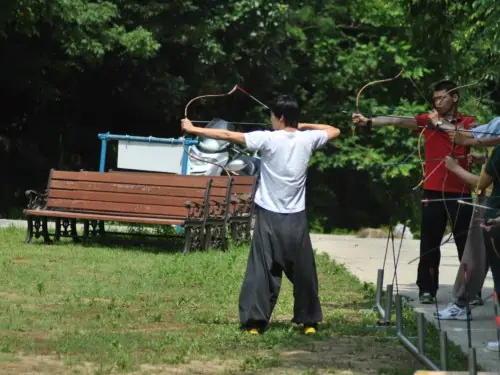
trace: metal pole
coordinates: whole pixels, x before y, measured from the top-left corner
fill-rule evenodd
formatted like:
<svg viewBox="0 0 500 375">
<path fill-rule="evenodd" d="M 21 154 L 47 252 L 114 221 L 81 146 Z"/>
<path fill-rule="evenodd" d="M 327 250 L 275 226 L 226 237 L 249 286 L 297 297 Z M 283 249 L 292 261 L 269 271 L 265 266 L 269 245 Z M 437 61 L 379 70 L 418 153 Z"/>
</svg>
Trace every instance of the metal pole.
<svg viewBox="0 0 500 375">
<path fill-rule="evenodd" d="M 401 334 L 403 330 L 403 326 L 402 307 L 402 296 L 400 295 L 396 295 L 395 299 L 396 319 L 397 332 Z"/>
<path fill-rule="evenodd" d="M 476 349 L 474 348 L 469 348 L 468 358 L 469 370 L 470 375 L 477 375 L 477 366 L 476 353 Z"/>
<path fill-rule="evenodd" d="M 107 149 L 107 139 L 103 138 L 101 140 L 101 146 L 100 163 L 99 170 L 100 172 L 104 172 L 105 170 L 106 157 Z"/>
<path fill-rule="evenodd" d="M 448 347 L 447 334 L 445 331 L 441 331 L 440 334 L 440 358 L 441 370 L 447 371 L 448 367 Z"/>
<path fill-rule="evenodd" d="M 411 354 L 415 356 L 420 362 L 429 368 L 435 371 L 440 371 L 439 367 L 435 364 L 428 358 L 420 354 L 417 348 L 400 332 L 398 332 L 397 335 L 401 342 Z"/>
<path fill-rule="evenodd" d="M 418 339 L 418 349 L 420 354 L 424 355 L 425 353 L 425 319 L 423 313 L 417 313 L 417 319 Z"/>
<path fill-rule="evenodd" d="M 402 295 L 396 295 L 395 300 L 396 319 L 397 329 L 397 336 L 399 340 L 406 349 L 417 359 L 423 364 L 429 368 L 435 371 L 439 371 L 441 369 L 428 358 L 424 355 L 421 354 L 419 350 L 415 346 L 408 338 L 404 336 L 403 331 L 403 322 L 402 299 Z M 418 340 L 419 338 L 419 347 L 422 335 L 419 333 Z"/>
<path fill-rule="evenodd" d="M 389 324 L 391 320 L 391 310 L 392 306 L 393 290 L 393 285 L 388 283 L 387 287 L 386 296 L 386 303 L 384 313 L 384 319 L 385 323 Z"/>
<path fill-rule="evenodd" d="M 186 154 L 186 150 L 183 150 L 182 163 L 182 167 L 181 172 L 183 175 L 187 175 L 188 173 L 188 166 L 189 158 L 187 152 Z M 188 148 L 190 147 L 186 145 L 186 148 Z"/>
<path fill-rule="evenodd" d="M 385 316 L 385 314 L 384 310 L 381 305 L 382 293 L 383 286 L 384 270 L 382 269 L 378 269 L 377 276 L 376 297 L 376 307 L 379 312 L 380 316 Z"/>
</svg>

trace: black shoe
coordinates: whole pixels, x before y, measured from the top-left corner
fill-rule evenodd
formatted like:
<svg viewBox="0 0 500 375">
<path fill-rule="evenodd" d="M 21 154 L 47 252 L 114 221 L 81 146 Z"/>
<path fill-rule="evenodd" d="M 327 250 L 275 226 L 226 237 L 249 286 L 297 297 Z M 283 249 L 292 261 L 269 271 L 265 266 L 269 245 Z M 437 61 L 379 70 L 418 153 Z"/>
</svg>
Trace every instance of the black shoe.
<svg viewBox="0 0 500 375">
<path fill-rule="evenodd" d="M 436 298 L 430 293 L 425 292 L 420 295 L 419 298 L 420 303 L 425 304 L 432 304 L 436 302 Z"/>
</svg>

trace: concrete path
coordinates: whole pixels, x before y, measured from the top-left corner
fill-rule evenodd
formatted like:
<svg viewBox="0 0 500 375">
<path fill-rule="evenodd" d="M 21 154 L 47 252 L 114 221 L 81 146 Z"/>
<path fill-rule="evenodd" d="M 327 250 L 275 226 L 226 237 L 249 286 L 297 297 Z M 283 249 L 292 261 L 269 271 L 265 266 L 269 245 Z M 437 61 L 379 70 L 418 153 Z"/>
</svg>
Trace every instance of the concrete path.
<svg viewBox="0 0 500 375">
<path fill-rule="evenodd" d="M 363 281 L 377 283 L 377 270 L 382 268 L 386 249 L 387 239 L 364 239 L 351 236 L 341 236 L 321 235 L 311 234 L 314 249 L 327 254 L 338 263 L 344 264 L 347 269 Z M 498 352 L 491 352 L 486 350 L 487 342 L 496 340 L 497 336 L 492 296 L 493 288 L 493 283 L 490 272 L 487 277 L 483 291 L 484 306 L 472 307 L 471 335 L 472 339 L 472 347 L 476 348 L 478 363 L 487 371 L 498 371 L 500 363 Z M 415 284 L 416 280 L 418 261 L 408 264 L 419 255 L 419 240 L 403 240 L 397 271 L 397 281 L 399 293 L 412 299 L 411 303 L 415 310 L 424 313 L 426 320 L 438 324 L 433 314 L 436 310 L 435 305 L 423 305 L 418 302 L 418 289 Z M 440 309 L 444 308 L 452 299 L 452 290 L 459 264 L 455 244 L 450 243 L 441 247 L 442 255 L 440 269 L 440 288 L 437 296 Z M 468 353 L 468 338 L 466 321 L 441 321 L 441 328 L 447 331 L 449 339 L 461 347 L 464 353 Z M 392 283 L 394 272 L 394 265 L 392 248 L 390 244 L 385 268 L 384 291 L 387 284 Z M 396 256 L 399 249 L 400 239 L 395 241 Z M 394 281 L 394 294 L 397 293 L 396 281 Z"/>
</svg>

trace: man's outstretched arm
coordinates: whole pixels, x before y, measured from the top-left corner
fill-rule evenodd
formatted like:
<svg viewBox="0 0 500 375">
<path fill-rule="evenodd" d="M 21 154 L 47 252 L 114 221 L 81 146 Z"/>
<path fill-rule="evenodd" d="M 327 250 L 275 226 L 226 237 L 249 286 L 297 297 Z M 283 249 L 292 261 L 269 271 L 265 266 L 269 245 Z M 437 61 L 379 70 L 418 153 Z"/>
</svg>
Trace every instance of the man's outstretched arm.
<svg viewBox="0 0 500 375">
<path fill-rule="evenodd" d="M 413 130 L 419 129 L 418 123 L 414 117 L 399 117 L 379 116 L 369 119 L 362 115 L 357 113 L 353 113 L 352 116 L 353 123 L 357 126 L 372 126 L 376 127 L 383 126 L 394 126 L 402 128 L 407 128 Z"/>
<path fill-rule="evenodd" d="M 328 138 L 329 141 L 339 136 L 341 131 L 337 128 L 330 125 L 322 124 L 298 123 L 298 129 L 301 130 L 321 130 L 326 131 Z"/>
<path fill-rule="evenodd" d="M 185 132 L 195 136 L 200 136 L 213 139 L 220 140 L 228 141 L 232 143 L 241 144 L 245 144 L 245 137 L 244 133 L 239 132 L 235 132 L 221 129 L 210 129 L 198 127 L 194 126 L 191 121 L 187 119 L 183 119 L 181 122 L 181 129 Z"/>
</svg>

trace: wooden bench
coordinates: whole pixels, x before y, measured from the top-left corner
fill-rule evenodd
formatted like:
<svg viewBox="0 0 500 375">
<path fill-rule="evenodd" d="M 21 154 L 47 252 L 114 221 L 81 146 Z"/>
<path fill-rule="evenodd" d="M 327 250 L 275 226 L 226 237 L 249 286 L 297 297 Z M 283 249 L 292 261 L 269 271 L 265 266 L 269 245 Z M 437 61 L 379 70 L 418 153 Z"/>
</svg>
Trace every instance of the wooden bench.
<svg viewBox="0 0 500 375">
<path fill-rule="evenodd" d="M 228 184 L 228 176 L 190 176 L 200 178 L 211 178 L 213 181 L 210 197 L 220 205 L 211 207 L 207 222 L 204 248 L 208 248 L 212 246 L 221 247 L 227 250 L 226 233 L 228 225 L 230 229 L 232 244 L 241 244 L 250 240 L 254 213 L 254 198 L 258 183 L 258 178 L 253 176 L 238 176 L 236 175 L 231 177 Z M 157 175 L 157 173 L 147 172 L 123 171 L 115 171 L 110 168 L 109 173 L 144 174 Z"/>
<path fill-rule="evenodd" d="M 49 219 L 54 219 L 56 225 L 54 239 L 58 240 L 62 235 L 77 238 L 76 221 L 81 219 L 84 223 L 84 236 L 87 236 L 90 223 L 94 223 L 94 231 L 104 235 L 104 227 L 100 224 L 107 221 L 119 222 L 183 226 L 185 234 L 184 253 L 195 247 L 205 249 L 205 226 L 210 217 L 209 213 L 223 211 L 217 199 L 210 199 L 213 180 L 207 177 L 172 175 L 158 175 L 135 173 L 111 173 L 80 171 L 74 172 L 51 170 L 46 192 L 41 194 L 30 190 L 26 192 L 29 202 L 25 213 L 28 223 L 26 242 L 30 242 L 36 228 L 36 238 L 42 235 L 46 243 L 51 242 L 47 223 Z M 218 194 L 223 194 L 223 180 L 215 184 Z M 61 221 L 63 221 L 64 233 L 61 233 Z"/>
<path fill-rule="evenodd" d="M 207 214 L 205 220 L 203 241 L 202 248 L 206 250 L 212 247 L 217 248 L 228 249 L 227 238 L 227 226 L 229 218 L 229 213 L 231 201 L 232 187 L 234 179 L 226 176 L 210 176 L 188 175 L 182 175 L 186 178 L 196 180 L 212 180 L 209 196 L 209 202 Z M 126 175 L 155 176 L 162 175 L 162 173 L 129 171 L 125 171 L 109 169 L 109 173 Z"/>
</svg>

